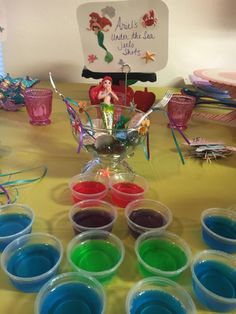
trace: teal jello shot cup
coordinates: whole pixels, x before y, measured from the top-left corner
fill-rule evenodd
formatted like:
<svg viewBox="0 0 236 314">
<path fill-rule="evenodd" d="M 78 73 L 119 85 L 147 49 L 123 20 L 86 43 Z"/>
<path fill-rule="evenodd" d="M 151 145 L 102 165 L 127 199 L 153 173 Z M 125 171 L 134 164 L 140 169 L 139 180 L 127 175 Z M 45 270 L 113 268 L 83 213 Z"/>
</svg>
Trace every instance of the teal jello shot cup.
<svg viewBox="0 0 236 314">
<path fill-rule="evenodd" d="M 138 261 L 140 273 L 145 277 L 156 276 L 165 277 L 173 279 L 177 278 L 180 274 L 188 268 L 191 262 L 191 253 L 190 249 L 188 245 L 182 238 L 175 234 L 167 231 L 162 232 L 154 231 L 149 231 L 144 233 L 138 237 L 135 243 L 135 251 Z"/>
<path fill-rule="evenodd" d="M 102 283 L 106 283 L 110 281 L 115 275 L 124 258 L 124 252 L 125 254 L 124 246 L 122 242 L 118 237 L 113 234 L 106 231 L 100 230 L 93 230 L 84 232 L 78 235 L 68 244 L 67 251 L 67 258 L 69 263 L 74 271 L 78 271 L 88 276 L 92 276 Z"/>
<path fill-rule="evenodd" d="M 38 294 L 35 301 L 34 312 L 35 314 L 68 313 L 83 313 L 104 314 L 106 303 L 106 297 L 103 286 L 94 278 L 78 272 L 67 273 L 61 274 L 48 281 L 41 289 Z"/>
</svg>

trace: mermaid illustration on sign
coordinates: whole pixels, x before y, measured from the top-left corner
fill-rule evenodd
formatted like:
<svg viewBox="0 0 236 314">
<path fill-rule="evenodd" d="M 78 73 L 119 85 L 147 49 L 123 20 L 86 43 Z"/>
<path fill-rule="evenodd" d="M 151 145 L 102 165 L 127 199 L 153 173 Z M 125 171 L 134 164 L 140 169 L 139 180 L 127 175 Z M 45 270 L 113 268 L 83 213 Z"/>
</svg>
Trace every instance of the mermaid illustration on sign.
<svg viewBox="0 0 236 314">
<path fill-rule="evenodd" d="M 108 63 L 112 62 L 113 58 L 113 56 L 107 49 L 104 45 L 104 32 L 108 32 L 109 31 L 109 27 L 113 26 L 112 25 L 111 21 L 107 18 L 103 16 L 101 16 L 97 13 L 96 12 L 92 12 L 89 16 L 90 16 L 89 24 L 89 28 L 86 29 L 91 30 L 97 35 L 98 43 L 99 46 L 106 51 L 106 54 L 104 60 Z"/>
</svg>

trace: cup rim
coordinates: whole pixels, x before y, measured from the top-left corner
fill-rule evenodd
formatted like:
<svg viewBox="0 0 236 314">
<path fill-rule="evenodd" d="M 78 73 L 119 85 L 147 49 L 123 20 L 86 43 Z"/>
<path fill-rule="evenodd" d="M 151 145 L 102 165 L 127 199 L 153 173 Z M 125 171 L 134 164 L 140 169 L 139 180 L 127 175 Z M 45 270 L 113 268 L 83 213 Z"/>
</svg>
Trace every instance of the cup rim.
<svg viewBox="0 0 236 314">
<path fill-rule="evenodd" d="M 59 266 L 63 256 L 63 247 L 61 241 L 56 237 L 48 233 L 37 232 L 35 233 L 27 234 L 20 237 L 14 240 L 9 244 L 7 246 L 3 251 L 1 257 L 1 265 L 3 270 L 9 278 L 14 281 L 19 282 L 19 281 L 24 282 L 32 282 L 37 281 L 46 277 L 51 273 L 53 273 L 58 267 Z M 27 240 L 27 238 L 36 238 L 39 236 L 45 236 L 55 241 L 57 244 L 59 248 L 59 257 L 55 265 L 46 272 L 42 274 L 32 277 L 22 277 L 14 275 L 7 270 L 6 264 L 7 258 L 6 256 L 11 249 L 15 244 L 16 244 L 20 245 L 21 241 Z"/>
<path fill-rule="evenodd" d="M 126 300 L 126 308 L 127 314 L 130 307 L 130 304 L 133 298 L 133 296 L 136 290 L 144 284 L 154 283 L 156 282 L 162 284 L 166 284 L 169 286 L 175 287 L 175 290 L 177 290 L 182 294 L 183 294 L 186 299 L 191 307 L 191 314 L 197 313 L 196 312 L 196 307 L 191 296 L 181 285 L 170 279 L 165 277 L 151 276 L 152 277 L 147 277 L 139 281 L 135 284 L 132 286 L 127 295 Z M 182 302 L 180 299 L 179 301 L 182 303 Z"/>
<path fill-rule="evenodd" d="M 26 209 L 30 215 L 29 218 L 30 218 L 30 222 L 25 228 L 18 232 L 7 236 L 0 236 L 0 241 L 9 240 L 13 238 L 13 239 L 17 237 L 17 238 L 22 234 L 24 234 L 26 230 L 32 228 L 33 222 L 34 224 L 35 216 L 33 209 L 27 205 L 15 203 L 12 204 L 7 204 L 0 206 L 0 214 L 1 212 L 1 211 L 6 209 L 7 208 L 12 207 L 16 207 L 17 206 Z"/>
<path fill-rule="evenodd" d="M 167 206 L 160 202 L 156 200 L 150 199 L 136 199 L 127 204 L 127 205 L 125 208 L 124 213 L 129 225 L 133 229 L 132 227 L 147 231 L 152 230 L 165 230 L 171 223 L 173 219 L 173 216 L 171 211 Z M 137 224 L 130 219 L 128 214 L 129 208 L 130 207 L 135 204 L 140 202 L 140 203 L 146 201 L 156 203 L 157 203 L 167 211 L 168 220 L 166 224 L 160 227 L 156 227 L 150 228 L 142 226 L 138 224 Z M 158 210 L 157 212 L 159 212 Z"/>
<path fill-rule="evenodd" d="M 157 276 L 172 277 L 176 276 L 180 274 L 190 266 L 192 257 L 192 253 L 186 241 L 176 234 L 165 230 L 163 231 L 154 230 L 150 230 L 142 234 L 136 239 L 135 244 L 135 253 L 138 259 L 138 260 L 144 267 Z M 141 257 L 138 250 L 141 242 L 145 237 L 150 235 L 155 235 L 155 236 L 173 240 L 173 239 L 179 242 L 176 245 L 183 250 L 186 256 L 186 262 L 183 266 L 176 270 L 172 271 L 165 271 L 151 266 L 144 261 Z"/>
<path fill-rule="evenodd" d="M 124 260 L 125 250 L 123 242 L 115 235 L 113 233 L 103 230 L 90 230 L 81 233 L 76 236 L 68 243 L 67 248 L 67 259 L 69 262 L 69 264 L 77 270 L 86 274 L 93 277 L 94 276 L 97 278 L 107 276 L 112 273 L 116 271 Z M 116 243 L 118 245 L 120 253 L 120 257 L 118 263 L 117 261 L 116 265 L 111 268 L 107 270 L 97 272 L 87 271 L 82 269 L 75 265 L 73 261 L 71 260 L 70 253 L 77 242 L 77 240 L 81 240 L 81 238 L 83 238 L 89 235 L 95 235 L 98 234 L 111 237 Z"/>
<path fill-rule="evenodd" d="M 83 123 L 83 128 L 87 129 L 85 130 L 89 130 L 93 129 L 96 130 L 98 132 L 104 132 L 104 129 L 106 132 L 104 133 L 109 134 L 109 131 L 114 130 L 114 128 L 92 128 L 92 127 L 87 125 Z M 125 128 L 119 129 L 118 131 L 128 132 L 129 131 L 137 131 L 139 128 L 139 126 L 135 126 L 137 127 L 127 128 L 129 129 Z M 100 109 L 100 105 L 94 105 L 90 104 L 92 105 L 87 106 L 87 109 Z M 115 107 L 116 109 L 120 108 L 122 109 L 129 110 L 130 108 L 131 107 L 120 105 L 116 105 Z M 135 108 L 133 112 L 135 113 L 139 113 L 143 114 L 143 111 L 139 110 L 140 109 Z M 143 136 L 142 134 L 142 136 L 140 135 L 142 138 Z"/>
<path fill-rule="evenodd" d="M 136 195 L 142 195 L 148 191 L 149 187 L 148 181 L 142 176 L 135 174 L 133 174 L 134 179 L 135 178 L 138 178 L 142 180 L 143 182 L 143 186 L 140 187 L 143 189 L 143 192 L 135 193 L 132 194 L 133 198 Z M 118 174 L 115 174 L 111 176 L 109 181 L 110 185 L 110 189 L 117 192 L 118 194 L 126 196 L 126 195 L 130 195 L 130 193 L 123 192 L 118 190 L 115 188 L 113 188 L 112 178 L 113 178 Z M 128 175 L 125 173 L 119 173 L 119 175 Z M 125 182 L 129 182 L 128 179 L 127 181 L 123 181 Z M 119 182 L 123 182 L 122 180 Z"/>
<path fill-rule="evenodd" d="M 199 262 L 199 259 L 203 256 L 207 254 L 210 254 L 220 256 L 230 261 L 233 261 L 236 265 L 236 257 L 234 257 L 234 256 L 219 250 L 204 250 L 202 251 L 197 253 L 194 257 L 191 265 L 191 269 L 192 277 L 193 279 L 196 283 L 204 292 L 206 294 L 212 298 L 217 299 L 222 302 L 230 304 L 231 303 L 235 303 L 236 301 L 236 297 L 234 298 L 227 298 L 214 293 L 205 287 L 200 281 L 196 275 L 194 269 L 195 265 Z"/>
<path fill-rule="evenodd" d="M 236 237 L 235 239 L 222 236 L 210 229 L 206 224 L 204 220 L 205 217 L 209 214 L 214 211 L 218 211 L 219 213 L 224 212 L 229 214 L 223 217 L 225 217 L 230 218 L 234 216 L 235 218 L 235 224 L 236 222 L 236 214 L 233 210 L 225 208 L 220 208 L 216 207 L 214 208 L 209 208 L 205 210 L 201 213 L 201 221 L 202 227 L 206 229 L 206 231 L 219 240 L 226 242 L 228 242 L 228 244 L 232 243 L 232 245 L 236 244 Z"/>
<path fill-rule="evenodd" d="M 192 101 L 192 103 L 188 102 L 190 103 L 185 103 L 188 105 L 192 105 L 194 107 L 196 100 L 196 98 L 194 96 L 182 94 L 174 93 L 171 98 L 170 101 L 171 103 L 171 99 L 173 101 L 172 97 L 173 98 L 178 97 L 183 98 L 187 98 L 187 99 Z M 175 103 L 182 104 L 182 102 L 177 100 L 174 100 Z"/>
<path fill-rule="evenodd" d="M 29 97 L 35 97 L 33 98 L 42 97 L 46 97 L 51 96 L 53 95 L 53 91 L 51 89 L 47 88 L 42 88 L 44 87 L 40 88 L 32 87 L 31 88 L 27 88 L 24 92 L 24 96 Z M 38 94 L 33 95 L 30 93 L 34 92 Z M 41 94 L 42 92 L 46 94 L 43 95 Z"/>
<path fill-rule="evenodd" d="M 106 195 L 109 189 L 109 183 L 107 182 L 102 182 L 94 180 L 90 180 L 90 181 L 99 182 L 103 184 L 104 184 L 105 188 L 106 189 L 102 191 L 97 193 L 92 194 L 82 193 L 76 191 L 72 188 L 74 187 L 76 183 L 74 182 L 77 178 L 82 177 L 91 176 L 89 175 L 93 176 L 93 174 L 91 173 L 89 174 L 78 174 L 74 176 L 70 179 L 68 184 L 71 191 L 72 195 L 77 196 L 79 197 L 80 195 L 90 198 L 88 197 L 92 197 L 94 198 L 98 197 L 103 194 Z M 85 181 L 87 181 L 86 179 Z"/>
<path fill-rule="evenodd" d="M 99 199 L 97 200 L 91 199 L 88 199 L 80 201 L 73 205 L 69 211 L 69 212 L 68 216 L 71 223 L 75 228 L 78 231 L 82 231 L 79 229 L 83 229 L 87 231 L 92 230 L 101 230 L 105 228 L 107 228 L 113 225 L 117 219 L 118 214 L 117 211 L 116 207 L 109 203 L 105 201 Z M 105 225 L 98 227 L 86 227 L 75 222 L 72 217 L 73 212 L 76 207 L 81 205 L 84 203 L 88 203 L 93 202 L 95 201 L 106 206 L 108 205 L 112 210 L 113 214 L 114 214 L 111 222 Z M 82 207 L 81 210 L 84 210 Z"/>
<path fill-rule="evenodd" d="M 48 281 L 42 286 L 37 295 L 35 299 L 34 306 L 34 310 L 36 314 L 40 314 L 39 309 L 40 302 L 43 297 L 46 292 L 47 294 L 47 289 L 55 283 L 55 287 L 54 289 L 57 287 L 56 282 L 59 281 L 64 278 L 68 278 L 68 282 L 80 282 L 75 279 L 82 276 L 84 279 L 89 281 L 94 284 L 101 294 L 102 304 L 102 310 L 101 314 L 103 314 L 105 310 L 106 302 L 106 295 L 103 287 L 101 283 L 95 278 L 86 275 L 81 272 L 77 271 L 78 272 L 69 272 L 60 274 L 54 277 Z"/>
</svg>

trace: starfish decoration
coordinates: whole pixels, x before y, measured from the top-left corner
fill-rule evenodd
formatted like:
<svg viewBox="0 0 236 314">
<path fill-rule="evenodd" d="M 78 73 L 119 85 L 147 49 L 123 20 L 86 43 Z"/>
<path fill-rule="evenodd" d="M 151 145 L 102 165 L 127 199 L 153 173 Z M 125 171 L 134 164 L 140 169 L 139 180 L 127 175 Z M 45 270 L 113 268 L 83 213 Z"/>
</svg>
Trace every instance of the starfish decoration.
<svg viewBox="0 0 236 314">
<path fill-rule="evenodd" d="M 147 133 L 150 126 L 150 120 L 148 119 L 144 119 L 141 124 L 141 125 L 138 130 L 139 134 L 144 135 Z"/>
<path fill-rule="evenodd" d="M 94 61 L 98 59 L 96 55 L 92 54 L 91 54 L 89 55 L 88 56 L 88 62 L 90 63 L 94 63 Z"/>
<path fill-rule="evenodd" d="M 143 60 L 144 58 L 147 64 L 149 61 L 155 61 L 155 53 L 152 52 L 147 50 L 145 54 L 146 55 L 142 57 Z"/>
<path fill-rule="evenodd" d="M 111 173 L 109 167 L 108 167 L 104 169 L 101 169 L 99 172 L 99 173 L 101 176 L 108 177 L 109 178 Z"/>
</svg>

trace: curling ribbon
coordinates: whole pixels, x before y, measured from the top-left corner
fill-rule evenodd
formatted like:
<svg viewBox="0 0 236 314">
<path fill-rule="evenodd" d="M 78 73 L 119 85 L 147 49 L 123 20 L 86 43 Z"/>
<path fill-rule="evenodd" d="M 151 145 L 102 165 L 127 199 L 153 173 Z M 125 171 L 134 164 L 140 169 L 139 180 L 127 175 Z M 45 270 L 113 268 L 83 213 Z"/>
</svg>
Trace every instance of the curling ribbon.
<svg viewBox="0 0 236 314">
<path fill-rule="evenodd" d="M 66 96 L 65 101 L 67 101 L 73 104 L 79 108 L 81 108 L 79 103 L 75 101 L 68 97 L 67 98 Z M 93 125 L 92 120 L 89 114 L 86 110 L 82 111 L 85 113 L 87 117 L 91 127 L 93 130 Z"/>
<path fill-rule="evenodd" d="M 181 160 L 182 164 L 185 164 L 185 161 L 182 153 L 178 143 L 175 135 L 174 130 L 171 125 L 171 120 L 170 122 L 169 116 L 166 111 L 163 111 L 166 115 L 169 120 L 170 124 L 169 124 L 171 131 L 172 136 L 175 144 L 176 148 Z M 182 136 L 183 132 L 178 128 L 177 129 L 179 131 L 181 131 L 180 135 L 181 134 Z M 188 142 L 190 143 L 189 139 Z"/>
<path fill-rule="evenodd" d="M 39 167 L 29 168 L 25 169 L 14 172 L 0 174 L 0 178 L 5 177 L 9 177 L 14 175 L 21 174 L 28 172 L 29 172 L 32 170 L 38 169 L 42 169 L 42 173 L 40 176 L 30 179 L 21 179 L 9 181 L 4 181 L 6 182 L 1 183 L 1 187 L 5 188 L 5 186 L 14 186 L 27 184 L 32 183 L 38 181 L 44 177 L 46 177 L 45 176 L 47 172 L 47 167 L 45 166 L 37 166 Z"/>
<path fill-rule="evenodd" d="M 80 127 L 79 140 L 79 144 L 77 149 L 77 153 L 80 153 L 81 149 L 83 145 L 83 139 L 84 131 L 83 126 L 81 121 L 77 115 L 75 111 L 71 106 L 69 103 L 69 100 L 66 98 L 64 98 L 64 102 L 66 103 L 67 109 L 68 112 L 70 117 L 70 121 L 73 128 L 73 122 L 78 124 L 79 129 Z M 72 116 L 72 120 L 71 118 Z"/>
<path fill-rule="evenodd" d="M 147 160 L 149 161 L 150 159 L 150 143 L 149 130 L 146 135 L 146 140 L 143 147 L 144 151 L 144 154 Z"/>
<path fill-rule="evenodd" d="M 3 192 L 3 195 L 4 193 L 7 199 L 7 204 L 10 204 L 11 202 L 11 200 L 9 194 L 5 188 L 1 185 L 0 186 L 0 190 L 2 190 L 2 191 L 1 195 Z"/>
</svg>

